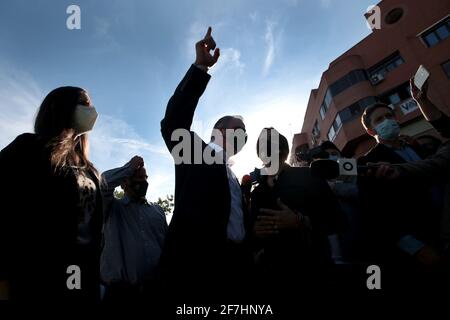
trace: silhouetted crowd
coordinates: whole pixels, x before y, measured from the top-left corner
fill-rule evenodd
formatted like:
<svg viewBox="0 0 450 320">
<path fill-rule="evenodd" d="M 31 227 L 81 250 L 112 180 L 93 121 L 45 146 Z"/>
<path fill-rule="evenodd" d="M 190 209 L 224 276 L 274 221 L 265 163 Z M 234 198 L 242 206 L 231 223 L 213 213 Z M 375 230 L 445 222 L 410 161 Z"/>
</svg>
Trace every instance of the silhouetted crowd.
<svg viewBox="0 0 450 320">
<path fill-rule="evenodd" d="M 220 54 L 209 28 L 205 37 L 196 44 L 196 59 L 172 95 L 161 123 L 161 135 L 174 160 L 175 184 L 173 218 L 168 226 L 163 208 L 146 200 L 148 178 L 143 157 L 135 156 L 124 166 L 99 173 L 88 157 L 88 133 L 92 130 L 98 115 L 87 92 L 79 87 L 60 87 L 50 92 L 43 101 L 37 114 L 33 133 L 23 133 L 0 152 L 2 210 L 0 214 L 0 298 L 14 300 L 144 302 L 156 306 L 163 296 L 176 301 L 210 301 L 226 295 L 241 299 L 271 299 L 327 292 L 366 292 L 379 289 L 389 292 L 449 290 L 450 193 L 450 118 L 428 99 L 428 82 L 419 90 L 411 80 L 411 92 L 424 116 L 436 130 L 435 134 L 413 138 L 402 135 L 396 113 L 391 107 L 380 102 L 367 107 L 361 116 L 361 124 L 377 144 L 358 160 L 344 154 L 332 141 L 325 141 L 315 148 L 296 150 L 294 159 L 290 159 L 289 141 L 274 128 L 262 128 L 255 151 L 263 165 L 239 180 L 232 170 L 229 158 L 237 154 L 248 140 L 243 117 L 230 115 L 220 118 L 213 127 L 210 142 L 203 141 L 191 128 L 196 107 L 211 77 L 207 72 L 219 59 Z M 124 192 L 122 197 L 115 196 L 114 191 L 120 185 Z"/>
</svg>

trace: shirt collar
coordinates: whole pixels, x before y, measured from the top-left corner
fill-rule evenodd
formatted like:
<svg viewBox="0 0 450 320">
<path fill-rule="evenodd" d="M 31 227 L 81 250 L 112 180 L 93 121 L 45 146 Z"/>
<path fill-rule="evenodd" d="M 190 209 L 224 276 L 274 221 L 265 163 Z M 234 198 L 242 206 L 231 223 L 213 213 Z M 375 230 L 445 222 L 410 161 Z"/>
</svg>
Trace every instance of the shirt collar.
<svg viewBox="0 0 450 320">
<path fill-rule="evenodd" d="M 211 142 L 210 141 L 209 146 L 212 148 L 217 152 L 224 152 L 226 154 L 223 148 L 224 147 L 222 147 L 217 144 L 213 142 Z"/>
<path fill-rule="evenodd" d="M 409 146 L 408 145 L 405 141 L 401 140 L 400 141 L 400 147 L 395 147 L 392 145 L 385 143 L 383 144 L 386 146 L 391 149 L 396 150 L 402 150 Z"/>
<path fill-rule="evenodd" d="M 217 144 L 213 142 L 211 142 L 210 141 L 209 146 L 218 153 L 223 153 L 224 157 L 225 160 L 227 165 L 230 166 L 233 164 L 230 160 L 224 148 Z"/>
<path fill-rule="evenodd" d="M 134 201 L 126 195 L 125 194 L 121 200 L 124 205 L 127 205 L 131 203 L 132 202 L 136 202 L 138 201 Z M 144 204 L 148 204 L 147 200 L 143 201 L 145 202 L 141 202 Z"/>
<path fill-rule="evenodd" d="M 131 199 L 126 195 L 124 195 L 122 199 L 122 201 L 124 205 L 128 205 L 131 201 Z"/>
</svg>

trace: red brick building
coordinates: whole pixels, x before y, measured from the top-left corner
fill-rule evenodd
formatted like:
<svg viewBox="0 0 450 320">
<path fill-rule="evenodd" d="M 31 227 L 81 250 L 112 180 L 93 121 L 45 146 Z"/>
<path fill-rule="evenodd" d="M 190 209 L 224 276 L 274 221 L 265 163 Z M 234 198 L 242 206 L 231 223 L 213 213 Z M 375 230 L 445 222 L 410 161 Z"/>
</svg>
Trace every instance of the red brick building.
<svg viewBox="0 0 450 320">
<path fill-rule="evenodd" d="M 450 113 L 450 0 L 383 0 L 377 5 L 380 9 L 381 29 L 375 29 L 365 38 L 335 60 L 331 62 L 328 69 L 322 75 L 319 87 L 311 92 L 301 132 L 294 137 L 292 150 L 313 147 L 326 140 L 333 141 L 343 152 L 346 156 L 359 156 L 365 153 L 375 144 L 375 140 L 366 134 L 360 122 L 360 117 L 365 108 L 376 101 L 384 102 L 392 106 L 400 120 L 402 133 L 414 137 L 424 134 L 435 132 L 425 120 L 409 94 L 409 80 L 422 63 L 430 72 L 430 98 L 438 106 L 444 108 L 443 112 Z"/>
</svg>

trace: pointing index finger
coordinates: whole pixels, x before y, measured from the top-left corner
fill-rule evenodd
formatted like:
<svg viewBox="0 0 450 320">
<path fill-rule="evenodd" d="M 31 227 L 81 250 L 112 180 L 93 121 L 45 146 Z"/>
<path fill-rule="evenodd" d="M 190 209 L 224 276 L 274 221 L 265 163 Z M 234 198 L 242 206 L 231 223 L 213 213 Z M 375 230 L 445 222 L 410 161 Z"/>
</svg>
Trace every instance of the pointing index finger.
<svg viewBox="0 0 450 320">
<path fill-rule="evenodd" d="M 207 38 L 211 37 L 212 28 L 209 26 L 206 34 L 204 38 L 206 39 Z"/>
</svg>

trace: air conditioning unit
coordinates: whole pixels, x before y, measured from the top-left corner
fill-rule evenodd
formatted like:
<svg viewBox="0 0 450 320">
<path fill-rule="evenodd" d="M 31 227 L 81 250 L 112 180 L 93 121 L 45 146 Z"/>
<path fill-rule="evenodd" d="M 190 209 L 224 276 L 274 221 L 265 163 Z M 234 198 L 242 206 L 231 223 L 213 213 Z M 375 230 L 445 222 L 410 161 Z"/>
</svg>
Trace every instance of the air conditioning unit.
<svg viewBox="0 0 450 320">
<path fill-rule="evenodd" d="M 383 75 L 378 73 L 379 74 L 375 74 L 370 77 L 370 80 L 373 85 L 377 85 L 379 83 L 384 80 L 384 76 Z"/>
</svg>

